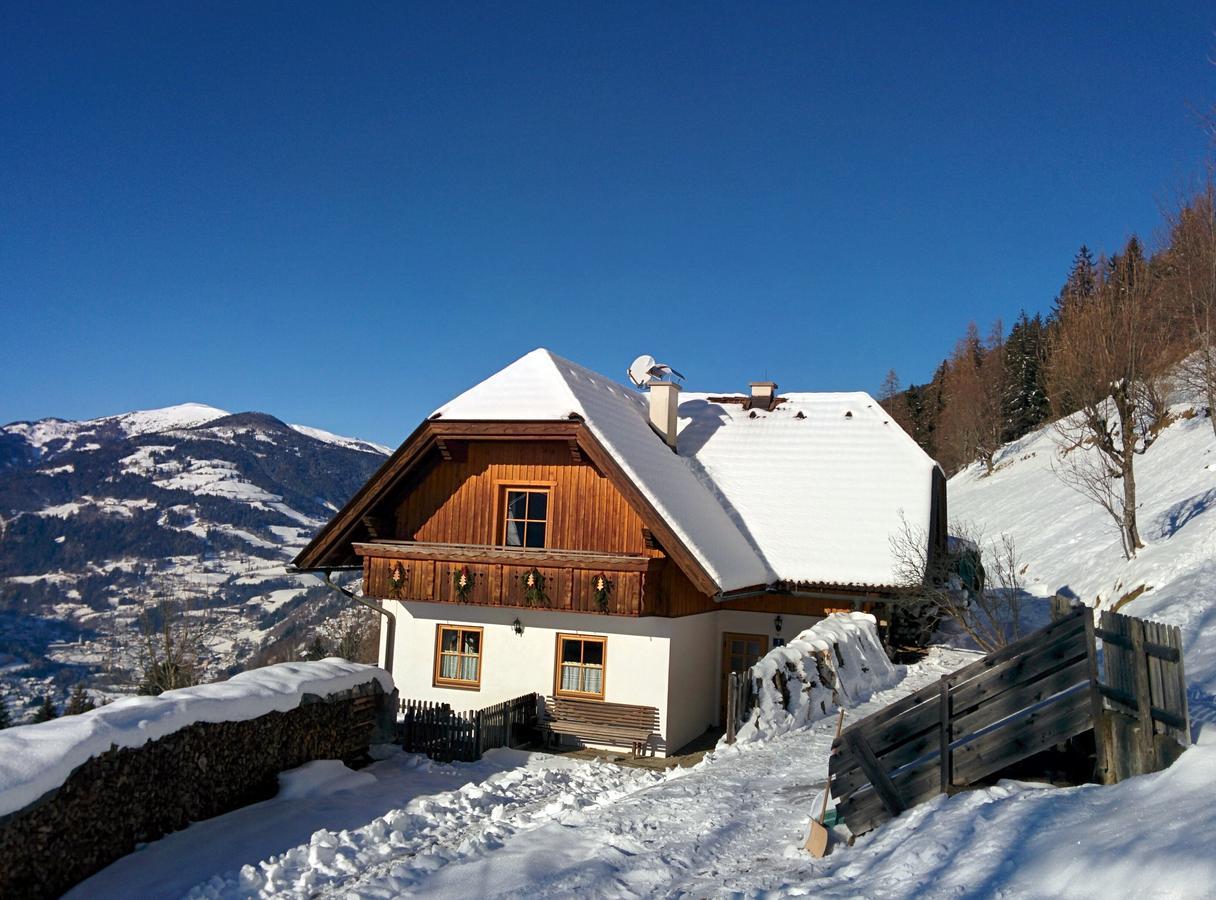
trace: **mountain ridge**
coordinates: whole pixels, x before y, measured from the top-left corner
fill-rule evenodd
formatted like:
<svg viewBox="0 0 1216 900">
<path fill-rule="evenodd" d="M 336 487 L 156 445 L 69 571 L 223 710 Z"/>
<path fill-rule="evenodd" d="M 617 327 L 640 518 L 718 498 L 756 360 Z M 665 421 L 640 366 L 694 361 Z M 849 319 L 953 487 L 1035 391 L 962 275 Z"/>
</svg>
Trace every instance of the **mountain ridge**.
<svg viewBox="0 0 1216 900">
<path fill-rule="evenodd" d="M 309 575 L 286 571 L 292 557 L 382 462 L 388 451 L 377 444 L 285 422 L 267 412 L 231 412 L 203 404 L 189 403 L 81 420 L 51 418 L 0 425 L 0 694 L 28 696 L 36 689 L 58 693 L 80 680 L 121 693 L 130 690 L 139 667 L 139 645 L 147 609 L 168 598 L 206 618 L 209 630 L 206 670 L 221 675 L 318 632 L 335 616 L 349 617 L 348 606 Z"/>
</svg>

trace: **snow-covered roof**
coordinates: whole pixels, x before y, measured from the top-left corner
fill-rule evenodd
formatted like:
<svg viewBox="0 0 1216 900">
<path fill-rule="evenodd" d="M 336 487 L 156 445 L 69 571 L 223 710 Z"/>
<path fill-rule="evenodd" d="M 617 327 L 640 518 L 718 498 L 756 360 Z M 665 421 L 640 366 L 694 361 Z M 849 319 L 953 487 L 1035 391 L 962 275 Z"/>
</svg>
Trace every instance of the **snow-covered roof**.
<svg viewBox="0 0 1216 900">
<path fill-rule="evenodd" d="M 741 402 L 717 402 L 715 398 L 743 396 L 682 392 L 676 453 L 650 428 L 646 395 L 542 349 L 533 351 L 442 406 L 431 416 L 449 420 L 567 420 L 578 415 L 724 592 L 781 581 L 840 585 L 889 586 L 898 580 L 890 540 L 902 527 L 901 515 L 914 527 L 929 531 L 933 462 L 867 393 L 788 393 L 772 411 L 745 409 Z"/>
</svg>

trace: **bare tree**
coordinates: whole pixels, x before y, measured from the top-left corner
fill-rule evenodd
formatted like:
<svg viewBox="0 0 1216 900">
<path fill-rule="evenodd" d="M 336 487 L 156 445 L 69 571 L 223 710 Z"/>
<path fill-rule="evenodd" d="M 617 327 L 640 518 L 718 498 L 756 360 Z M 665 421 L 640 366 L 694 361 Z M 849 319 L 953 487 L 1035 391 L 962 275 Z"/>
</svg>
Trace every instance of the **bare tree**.
<svg viewBox="0 0 1216 900">
<path fill-rule="evenodd" d="M 945 405 L 939 426 L 939 450 L 947 469 L 955 470 L 975 460 L 983 462 L 987 473 L 992 473 L 995 455 L 1003 444 L 1005 431 L 1004 405 L 1007 382 L 1003 325 L 999 320 L 994 324 L 987 341 L 982 340 L 975 322 L 969 323 L 967 333 L 958 342 L 946 366 L 943 385 Z"/>
<path fill-rule="evenodd" d="M 1103 507 L 1118 527 L 1125 556 L 1130 559 L 1144 545 L 1138 530 L 1135 458 L 1143 449 L 1143 433 L 1139 426 L 1149 378 L 1162 372 L 1172 352 L 1168 338 L 1168 320 L 1157 297 L 1153 297 L 1153 277 L 1137 239 L 1132 237 L 1123 253 L 1099 267 L 1097 288 L 1090 298 L 1064 307 L 1054 329 L 1048 377 L 1049 393 L 1059 419 L 1055 427 L 1059 457 L 1055 470 L 1063 482 Z"/>
<path fill-rule="evenodd" d="M 878 400 L 880 405 L 889 416 L 907 432 L 912 433 L 913 427 L 911 412 L 906 396 L 898 375 L 894 369 L 890 369 L 884 379 L 879 391 Z"/>
<path fill-rule="evenodd" d="M 140 665 L 142 670 L 142 679 L 137 689 L 141 694 L 158 695 L 166 691 L 199 684 L 202 674 L 201 658 L 204 645 L 202 629 L 199 622 L 191 617 L 183 605 L 161 600 L 155 607 L 157 613 L 154 617 L 146 606 L 141 616 L 142 636 Z"/>
<path fill-rule="evenodd" d="M 978 646 L 987 652 L 999 649 L 1021 636 L 1022 603 L 1025 593 L 1021 575 L 1023 568 L 1012 536 L 1006 533 L 988 540 L 977 526 L 955 521 L 951 526 L 951 551 L 944 555 L 931 553 L 928 532 L 902 518 L 902 527 L 890 540 L 896 561 L 897 577 L 906 602 L 919 600 L 930 604 L 940 616 L 950 619 Z"/>
<path fill-rule="evenodd" d="M 1172 217 L 1169 256 L 1169 284 L 1176 315 L 1184 325 L 1188 354 L 1177 370 L 1180 383 L 1200 397 L 1206 406 L 1211 426 L 1216 436 L 1216 187 L 1210 174 L 1203 191 Z"/>
</svg>

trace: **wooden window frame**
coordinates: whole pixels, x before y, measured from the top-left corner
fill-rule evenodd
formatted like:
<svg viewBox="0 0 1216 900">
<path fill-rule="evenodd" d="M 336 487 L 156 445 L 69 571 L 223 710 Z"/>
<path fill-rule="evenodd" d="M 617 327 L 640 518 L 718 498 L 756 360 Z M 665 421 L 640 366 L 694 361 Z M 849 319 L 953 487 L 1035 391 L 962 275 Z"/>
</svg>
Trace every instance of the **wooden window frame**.
<svg viewBox="0 0 1216 900">
<path fill-rule="evenodd" d="M 433 665 L 433 687 L 479 691 L 480 689 L 485 660 L 484 627 L 480 626 L 446 623 L 436 624 L 435 647 Z M 453 630 L 458 632 L 475 632 L 479 635 L 477 660 L 477 681 L 446 678 L 440 675 L 441 663 L 443 655 L 442 646 L 442 638 L 445 630 Z M 458 652 L 457 657 L 466 657 L 471 655 Z M 460 646 L 460 638 L 456 646 Z"/>
<path fill-rule="evenodd" d="M 496 484 L 498 511 L 497 532 L 500 542 L 499 546 L 525 550 L 549 549 L 551 545 L 550 540 L 553 521 L 553 498 L 555 482 L 524 482 L 509 480 L 498 480 Z M 508 515 L 508 494 L 511 490 L 546 494 L 546 518 L 543 520 L 545 531 L 545 538 L 542 546 L 532 548 L 521 546 L 517 548 L 507 543 L 506 534 L 508 521 L 516 521 L 528 524 L 542 521 L 537 519 L 511 519 Z"/>
<path fill-rule="evenodd" d="M 603 701 L 605 697 L 607 668 L 607 636 L 571 633 L 558 633 L 556 637 L 555 654 L 554 696 L 573 699 L 596 700 Z M 568 640 L 576 640 L 582 642 L 598 642 L 601 646 L 602 661 L 601 666 L 600 691 L 596 693 L 566 690 L 561 688 L 562 660 L 563 643 Z M 580 663 L 580 669 L 585 664 Z"/>
</svg>

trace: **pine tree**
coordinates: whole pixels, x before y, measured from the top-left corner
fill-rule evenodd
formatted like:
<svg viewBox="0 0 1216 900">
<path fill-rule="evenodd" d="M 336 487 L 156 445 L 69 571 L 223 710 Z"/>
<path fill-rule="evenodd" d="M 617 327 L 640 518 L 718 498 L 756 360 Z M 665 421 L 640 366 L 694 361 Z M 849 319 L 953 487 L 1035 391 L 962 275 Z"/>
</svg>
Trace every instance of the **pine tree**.
<svg viewBox="0 0 1216 900">
<path fill-rule="evenodd" d="M 1045 385 L 1046 375 L 1047 331 L 1040 314 L 1031 319 L 1023 310 L 1010 332 L 1005 348 L 1008 382 L 1004 412 L 1006 441 L 1015 440 L 1038 426 L 1048 418 L 1049 404 Z"/>
<path fill-rule="evenodd" d="M 1056 322 L 1071 304 L 1084 301 L 1093 297 L 1096 291 L 1098 282 L 1098 267 L 1089 248 L 1083 244 L 1075 255 L 1066 281 L 1055 301 L 1049 320 L 1051 322 Z"/>
<path fill-rule="evenodd" d="M 35 714 L 33 720 L 35 723 L 39 723 L 49 721 L 58 717 L 58 712 L 50 694 L 48 693 L 44 697 L 42 702 Z"/>
<path fill-rule="evenodd" d="M 74 715 L 89 711 L 95 708 L 95 702 L 86 692 L 83 684 L 77 684 L 71 692 L 67 706 L 64 713 L 66 715 Z"/>
<path fill-rule="evenodd" d="M 305 651 L 302 658 L 307 661 L 317 661 L 325 659 L 330 655 L 318 635 L 314 637 L 313 641 Z"/>
<path fill-rule="evenodd" d="M 12 718 L 7 706 L 7 704 L 0 700 L 0 730 L 13 726 Z"/>
</svg>

